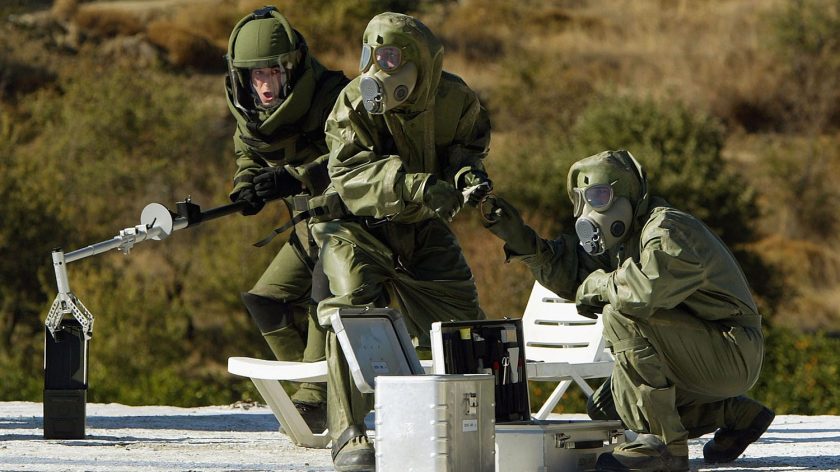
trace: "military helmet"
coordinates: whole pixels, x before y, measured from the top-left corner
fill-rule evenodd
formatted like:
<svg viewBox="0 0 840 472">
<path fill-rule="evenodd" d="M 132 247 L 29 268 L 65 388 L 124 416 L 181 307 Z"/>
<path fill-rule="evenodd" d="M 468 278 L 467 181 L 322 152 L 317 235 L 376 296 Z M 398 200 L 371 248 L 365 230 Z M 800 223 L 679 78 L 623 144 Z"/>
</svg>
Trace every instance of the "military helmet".
<svg viewBox="0 0 840 472">
<path fill-rule="evenodd" d="M 290 25 L 286 18 L 272 5 L 255 11 L 240 20 L 234 28 L 230 36 L 227 57 L 229 73 L 235 101 L 238 107 L 247 104 L 240 96 L 250 91 L 250 69 L 281 66 L 284 70 L 287 78 L 284 95 L 288 94 L 294 84 L 297 69 L 304 54 L 306 45 L 302 38 Z"/>
</svg>

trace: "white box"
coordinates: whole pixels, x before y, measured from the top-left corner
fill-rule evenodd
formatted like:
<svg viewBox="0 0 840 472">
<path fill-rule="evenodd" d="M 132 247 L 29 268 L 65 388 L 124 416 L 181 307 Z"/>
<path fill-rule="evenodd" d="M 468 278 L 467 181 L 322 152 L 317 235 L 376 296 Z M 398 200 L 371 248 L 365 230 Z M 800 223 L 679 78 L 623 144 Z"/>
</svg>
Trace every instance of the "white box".
<svg viewBox="0 0 840 472">
<path fill-rule="evenodd" d="M 494 379 L 491 374 L 464 375 L 379 376 L 376 380 L 375 404 L 376 442 L 376 469 L 381 471 L 476 472 L 493 472 L 495 467 L 494 426 Z"/>
<path fill-rule="evenodd" d="M 599 454 L 612 451 L 616 446 L 624 441 L 624 429 L 619 421 L 558 420 L 527 424 L 500 424 L 496 426 L 496 472 L 562 472 L 595 470 L 595 464 Z"/>
</svg>

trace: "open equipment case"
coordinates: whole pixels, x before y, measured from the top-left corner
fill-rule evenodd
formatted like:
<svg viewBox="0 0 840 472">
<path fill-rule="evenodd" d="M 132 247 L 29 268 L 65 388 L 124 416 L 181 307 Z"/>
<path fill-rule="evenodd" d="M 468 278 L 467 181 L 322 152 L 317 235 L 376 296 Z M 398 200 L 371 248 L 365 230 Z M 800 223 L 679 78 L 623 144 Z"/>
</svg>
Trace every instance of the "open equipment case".
<svg viewBox="0 0 840 472">
<path fill-rule="evenodd" d="M 461 375 L 480 373 L 489 374 L 494 378 L 496 472 L 522 471 L 545 472 L 587 471 L 594 470 L 598 454 L 611 451 L 624 440 L 624 429 L 619 421 L 563 420 L 536 420 L 531 418 L 528 390 L 522 323 L 520 319 L 437 322 L 433 324 L 431 333 L 434 374 Z"/>
</svg>

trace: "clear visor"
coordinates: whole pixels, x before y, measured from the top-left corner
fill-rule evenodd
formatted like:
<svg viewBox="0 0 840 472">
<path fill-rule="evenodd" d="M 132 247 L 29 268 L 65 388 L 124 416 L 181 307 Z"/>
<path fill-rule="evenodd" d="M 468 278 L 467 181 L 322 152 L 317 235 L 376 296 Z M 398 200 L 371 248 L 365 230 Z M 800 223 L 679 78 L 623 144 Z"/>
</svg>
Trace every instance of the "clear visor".
<svg viewBox="0 0 840 472">
<path fill-rule="evenodd" d="M 582 213 L 585 205 L 588 203 L 590 207 L 596 211 L 602 212 L 608 209 L 612 203 L 614 195 L 612 185 L 610 184 L 598 184 L 583 188 L 574 188 L 572 194 L 575 218 L 579 217 Z"/>
<path fill-rule="evenodd" d="M 395 46 L 381 46 L 374 48 L 368 44 L 363 44 L 363 47 L 359 66 L 360 72 L 366 72 L 375 60 L 379 69 L 387 73 L 391 73 L 398 69 L 402 64 L 402 49 Z"/>
</svg>

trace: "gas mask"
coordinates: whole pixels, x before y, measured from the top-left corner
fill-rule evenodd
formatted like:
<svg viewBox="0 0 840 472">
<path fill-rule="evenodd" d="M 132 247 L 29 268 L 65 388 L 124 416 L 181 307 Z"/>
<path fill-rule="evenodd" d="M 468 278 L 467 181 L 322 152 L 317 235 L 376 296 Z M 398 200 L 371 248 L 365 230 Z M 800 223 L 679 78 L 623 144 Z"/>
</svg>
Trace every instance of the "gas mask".
<svg viewBox="0 0 840 472">
<path fill-rule="evenodd" d="M 416 86 L 418 75 L 417 66 L 412 62 L 406 62 L 403 56 L 403 49 L 396 46 L 384 45 L 375 47 L 364 43 L 360 63 L 360 71 L 362 75 L 360 82 L 360 90 L 365 108 L 369 112 L 373 114 L 381 114 L 396 107 L 406 101 Z"/>
<path fill-rule="evenodd" d="M 573 188 L 574 215 L 577 219 L 575 225 L 575 229 L 583 249 L 589 254 L 595 256 L 602 254 L 623 240 L 630 230 L 633 214 L 633 206 L 627 197 L 615 197 L 612 184 L 596 184 L 583 188 Z"/>
</svg>

